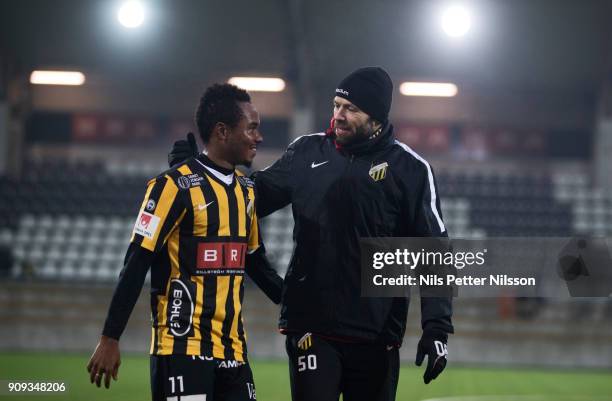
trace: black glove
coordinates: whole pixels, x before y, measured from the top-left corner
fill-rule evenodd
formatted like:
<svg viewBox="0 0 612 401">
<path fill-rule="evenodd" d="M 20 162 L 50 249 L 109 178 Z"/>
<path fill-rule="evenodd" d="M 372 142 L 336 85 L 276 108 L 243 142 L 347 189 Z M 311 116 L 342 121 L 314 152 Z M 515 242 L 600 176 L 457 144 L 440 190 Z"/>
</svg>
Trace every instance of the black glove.
<svg viewBox="0 0 612 401">
<path fill-rule="evenodd" d="M 170 167 L 171 167 L 183 161 L 192 157 L 196 157 L 199 153 L 198 148 L 195 137 L 193 133 L 189 132 L 187 135 L 187 140 L 179 140 L 174 143 L 172 148 L 168 156 L 168 162 Z"/>
<path fill-rule="evenodd" d="M 424 330 L 421 338 L 418 344 L 415 364 L 420 367 L 426 355 L 428 358 L 427 366 L 423 377 L 425 385 L 438 376 L 444 369 L 446 365 L 448 352 L 447 347 L 448 334 L 440 330 L 433 330 Z"/>
</svg>

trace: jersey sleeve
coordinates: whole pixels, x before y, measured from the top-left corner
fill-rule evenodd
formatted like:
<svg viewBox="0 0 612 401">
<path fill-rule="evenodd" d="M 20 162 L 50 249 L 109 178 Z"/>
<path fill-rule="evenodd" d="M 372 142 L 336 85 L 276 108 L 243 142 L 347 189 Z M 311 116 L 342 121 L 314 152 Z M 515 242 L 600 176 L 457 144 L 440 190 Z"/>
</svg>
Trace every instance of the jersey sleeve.
<svg viewBox="0 0 612 401">
<path fill-rule="evenodd" d="M 122 270 L 109 307 L 102 334 L 108 337 L 119 340 L 126 326 L 130 316 L 140 294 L 149 268 L 154 258 L 154 254 L 147 250 L 132 243 L 128 248 L 125 259 L 124 266 Z"/>
<path fill-rule="evenodd" d="M 185 214 L 186 210 L 183 202 L 181 198 L 179 189 L 174 181 L 170 176 L 166 174 L 150 181 L 132 232 L 131 243 L 153 252 L 159 251 L 166 242 L 170 234 L 180 223 Z"/>
</svg>

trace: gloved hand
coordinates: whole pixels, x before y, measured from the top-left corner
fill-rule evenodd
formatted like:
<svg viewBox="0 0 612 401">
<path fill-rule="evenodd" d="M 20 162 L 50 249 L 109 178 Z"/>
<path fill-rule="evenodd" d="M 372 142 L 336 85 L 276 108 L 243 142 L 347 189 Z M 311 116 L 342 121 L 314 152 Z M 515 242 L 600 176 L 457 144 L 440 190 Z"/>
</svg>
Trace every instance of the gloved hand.
<svg viewBox="0 0 612 401">
<path fill-rule="evenodd" d="M 189 132 L 187 135 L 187 140 L 179 140 L 174 143 L 172 148 L 168 156 L 168 162 L 170 167 L 171 167 L 191 157 L 198 156 L 199 152 L 195 137 L 193 133 Z"/>
<path fill-rule="evenodd" d="M 420 367 L 426 355 L 428 358 L 427 366 L 423 377 L 425 385 L 438 376 L 444 369 L 446 365 L 448 352 L 447 347 L 448 334 L 446 332 L 439 330 L 428 330 L 424 330 L 421 338 L 418 344 L 415 364 Z"/>
</svg>

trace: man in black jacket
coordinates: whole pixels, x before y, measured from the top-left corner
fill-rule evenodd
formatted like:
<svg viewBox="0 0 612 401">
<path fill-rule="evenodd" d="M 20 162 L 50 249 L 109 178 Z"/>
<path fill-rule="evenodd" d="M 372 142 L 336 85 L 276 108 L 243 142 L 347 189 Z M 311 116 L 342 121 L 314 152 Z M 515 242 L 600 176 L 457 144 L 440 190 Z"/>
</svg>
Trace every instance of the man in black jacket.
<svg viewBox="0 0 612 401">
<path fill-rule="evenodd" d="M 341 81 L 335 92 L 332 125 L 326 132 L 305 135 L 293 141 L 280 159 L 255 175 L 258 215 L 263 217 L 291 203 L 295 223 L 294 234 L 295 248 L 284 282 L 279 327 L 287 336 L 286 345 L 289 358 L 292 395 L 294 401 L 336 401 L 342 392 L 344 401 L 363 400 L 391 400 L 395 398 L 399 369 L 399 350 L 405 332 L 409 298 L 360 298 L 360 257 L 359 238 L 364 237 L 447 237 L 435 181 L 430 165 L 410 148 L 394 138 L 393 127 L 388 120 L 394 86 L 387 73 L 379 67 L 365 67 L 355 71 Z M 418 346 L 416 362 L 419 366 L 427 354 L 428 363 L 424 376 L 425 384 L 434 379 L 446 366 L 447 335 L 452 332 L 452 298 L 421 298 L 423 334 Z M 180 155 L 184 143 L 175 145 L 171 156 Z"/>
</svg>

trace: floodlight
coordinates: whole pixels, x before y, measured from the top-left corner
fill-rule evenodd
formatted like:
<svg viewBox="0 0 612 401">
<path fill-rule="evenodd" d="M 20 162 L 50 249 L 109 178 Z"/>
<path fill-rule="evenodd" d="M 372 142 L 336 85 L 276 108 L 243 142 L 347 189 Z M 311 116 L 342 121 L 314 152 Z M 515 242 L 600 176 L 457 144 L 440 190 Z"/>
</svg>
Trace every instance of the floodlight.
<svg viewBox="0 0 612 401">
<path fill-rule="evenodd" d="M 441 20 L 443 30 L 448 36 L 456 38 L 464 36 L 470 29 L 472 20 L 470 11 L 464 7 L 459 5 L 449 6 L 443 13 Z"/>
<path fill-rule="evenodd" d="M 85 81 L 85 77 L 83 73 L 76 71 L 56 71 L 34 70 L 30 76 L 30 84 L 55 85 L 68 85 L 75 86 L 82 85 Z"/>
<path fill-rule="evenodd" d="M 121 24 L 125 27 L 130 28 L 136 28 L 142 25 L 144 18 L 144 8 L 142 4 L 138 1 L 131 0 L 124 3 L 120 8 L 118 14 L 118 19 Z"/>
<path fill-rule="evenodd" d="M 417 82 L 403 82 L 400 86 L 400 94 L 407 96 L 418 96 L 441 97 L 454 97 L 458 93 L 458 89 L 456 85 L 452 83 Z"/>
<path fill-rule="evenodd" d="M 277 78 L 249 77 L 233 77 L 228 80 L 229 83 L 237 86 L 248 91 L 273 92 L 279 92 L 283 91 L 285 87 L 285 83 L 283 79 Z"/>
</svg>

